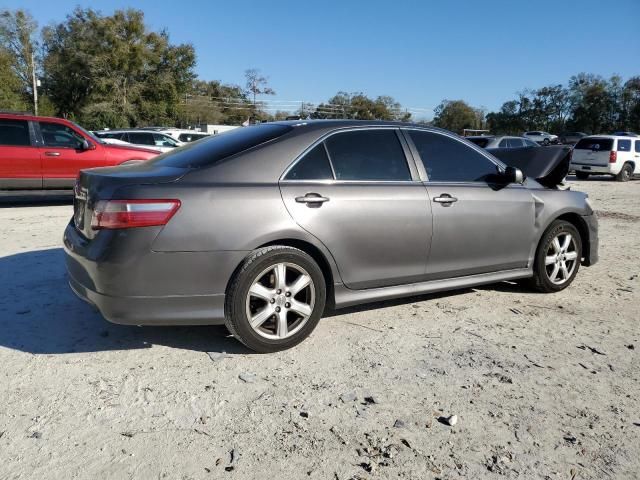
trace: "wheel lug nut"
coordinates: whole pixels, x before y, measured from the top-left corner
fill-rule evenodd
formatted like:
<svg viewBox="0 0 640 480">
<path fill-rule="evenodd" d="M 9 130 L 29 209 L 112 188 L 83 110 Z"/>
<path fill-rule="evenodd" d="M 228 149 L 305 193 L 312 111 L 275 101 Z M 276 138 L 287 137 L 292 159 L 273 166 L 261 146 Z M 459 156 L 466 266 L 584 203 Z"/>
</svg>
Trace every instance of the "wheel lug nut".
<svg viewBox="0 0 640 480">
<path fill-rule="evenodd" d="M 279 289 L 275 292 L 278 294 L 281 294 L 282 291 Z"/>
<path fill-rule="evenodd" d="M 271 304 L 275 303 L 275 299 L 273 298 L 271 298 L 270 303 L 273 303 Z"/>
<path fill-rule="evenodd" d="M 286 297 L 290 297 L 291 296 L 291 292 L 286 292 L 285 295 Z"/>
<path fill-rule="evenodd" d="M 281 310 L 281 309 L 280 307 L 276 307 L 275 310 L 278 314 Z"/>
<path fill-rule="evenodd" d="M 285 307 L 288 308 L 290 308 L 291 304 L 290 306 L 290 303 L 286 302 L 288 303 L 285 303 Z"/>
</svg>

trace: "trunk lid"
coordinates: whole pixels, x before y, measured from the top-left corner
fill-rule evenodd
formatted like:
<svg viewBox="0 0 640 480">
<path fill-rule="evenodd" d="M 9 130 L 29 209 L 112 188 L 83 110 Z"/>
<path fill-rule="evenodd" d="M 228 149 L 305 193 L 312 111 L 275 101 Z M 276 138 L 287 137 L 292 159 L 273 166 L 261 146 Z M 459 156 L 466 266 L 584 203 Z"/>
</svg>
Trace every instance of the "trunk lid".
<svg viewBox="0 0 640 480">
<path fill-rule="evenodd" d="M 574 148 L 573 158 L 572 162 L 576 164 L 599 166 L 607 166 L 610 159 L 610 153 L 614 148 L 614 139 L 610 138 L 591 137 L 587 138 L 583 138 L 577 142 Z"/>
<path fill-rule="evenodd" d="M 487 149 L 487 150 L 507 165 L 519 168 L 528 177 L 533 178 L 542 185 L 548 188 L 555 188 L 562 183 L 569 171 L 572 154 L 572 150 L 570 146 L 550 146 L 544 147 L 505 148 Z"/>
<path fill-rule="evenodd" d="M 76 229 L 89 239 L 94 238 L 97 232 L 91 229 L 91 222 L 95 205 L 98 200 L 107 200 L 112 198 L 114 193 L 121 187 L 133 185 L 143 185 L 169 183 L 177 180 L 187 173 L 188 169 L 163 166 L 155 166 L 147 161 L 133 165 L 90 169 L 81 171 L 74 188 L 74 214 L 73 218 Z"/>
</svg>

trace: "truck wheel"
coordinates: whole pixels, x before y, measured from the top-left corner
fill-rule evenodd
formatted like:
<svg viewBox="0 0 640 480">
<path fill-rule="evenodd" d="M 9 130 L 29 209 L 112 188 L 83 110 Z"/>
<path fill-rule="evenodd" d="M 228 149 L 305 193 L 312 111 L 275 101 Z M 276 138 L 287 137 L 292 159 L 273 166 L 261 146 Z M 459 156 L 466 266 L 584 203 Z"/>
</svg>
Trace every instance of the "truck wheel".
<svg viewBox="0 0 640 480">
<path fill-rule="evenodd" d="M 580 180 L 586 180 L 588 179 L 590 174 L 588 172 L 576 171 L 575 174 L 576 174 L 576 178 Z"/>
<path fill-rule="evenodd" d="M 629 163 L 625 163 L 622 168 L 620 172 L 615 177 L 617 181 L 622 182 L 626 182 L 630 180 L 633 174 L 633 168 L 631 164 Z"/>
</svg>

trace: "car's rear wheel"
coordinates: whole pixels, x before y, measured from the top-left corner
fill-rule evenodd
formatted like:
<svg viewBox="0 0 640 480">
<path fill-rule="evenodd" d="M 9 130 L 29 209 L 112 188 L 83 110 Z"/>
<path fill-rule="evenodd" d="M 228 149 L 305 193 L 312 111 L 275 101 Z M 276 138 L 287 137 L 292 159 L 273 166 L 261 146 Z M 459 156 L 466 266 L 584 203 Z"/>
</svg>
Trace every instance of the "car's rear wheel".
<svg viewBox="0 0 640 480">
<path fill-rule="evenodd" d="M 542 143 L 544 144 L 542 145 L 548 146 L 550 144 L 550 140 L 548 138 L 544 138 Z"/>
<path fill-rule="evenodd" d="M 577 171 L 574 173 L 576 174 L 576 178 L 582 180 L 587 180 L 589 177 L 590 173 L 587 172 Z"/>
<path fill-rule="evenodd" d="M 326 287 L 323 273 L 311 256 L 298 249 L 285 246 L 270 246 L 253 251 L 244 261 L 235 274 L 227 291 L 225 310 L 225 324 L 232 334 L 245 345 L 256 352 L 268 353 L 290 348 L 301 342 L 314 330 L 324 310 L 326 299 Z"/>
<path fill-rule="evenodd" d="M 562 290 L 571 284 L 578 272 L 582 256 L 582 241 L 579 233 L 573 224 L 563 220 L 555 220 L 545 232 L 538 246 L 534 263 L 534 276 L 532 280 L 533 286 L 536 290 L 547 293 L 557 292 Z"/>
<path fill-rule="evenodd" d="M 633 166 L 629 163 L 625 163 L 622 168 L 620 172 L 615 176 L 616 180 L 622 182 L 626 182 L 630 180 L 632 178 L 633 174 Z"/>
</svg>

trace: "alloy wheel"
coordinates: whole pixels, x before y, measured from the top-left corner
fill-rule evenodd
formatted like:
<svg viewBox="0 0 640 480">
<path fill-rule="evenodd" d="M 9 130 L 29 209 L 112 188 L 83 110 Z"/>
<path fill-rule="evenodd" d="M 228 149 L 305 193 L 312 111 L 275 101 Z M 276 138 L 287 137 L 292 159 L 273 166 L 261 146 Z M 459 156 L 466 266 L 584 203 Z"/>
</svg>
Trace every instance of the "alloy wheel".
<svg viewBox="0 0 640 480">
<path fill-rule="evenodd" d="M 254 331 L 264 338 L 282 340 L 295 334 L 307 323 L 314 309 L 315 303 L 315 288 L 311 275 L 301 266 L 291 263 L 277 263 L 262 271 L 253 281 L 247 294 L 246 303 L 246 314 L 250 324 Z"/>
<path fill-rule="evenodd" d="M 545 264 L 545 268 L 547 276 L 552 283 L 556 285 L 561 285 L 567 282 L 571 277 L 579 260 L 578 253 L 575 240 L 571 234 L 567 232 L 560 232 L 550 243 L 546 253 Z"/>
</svg>

